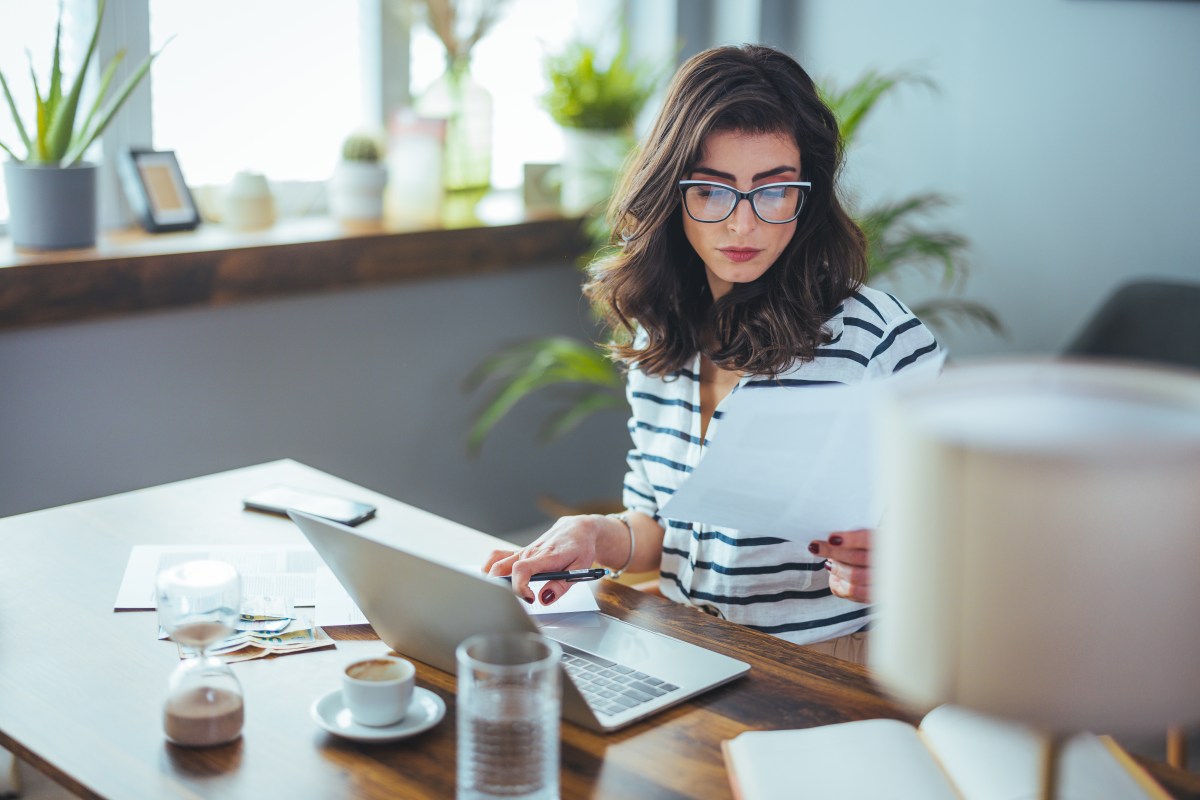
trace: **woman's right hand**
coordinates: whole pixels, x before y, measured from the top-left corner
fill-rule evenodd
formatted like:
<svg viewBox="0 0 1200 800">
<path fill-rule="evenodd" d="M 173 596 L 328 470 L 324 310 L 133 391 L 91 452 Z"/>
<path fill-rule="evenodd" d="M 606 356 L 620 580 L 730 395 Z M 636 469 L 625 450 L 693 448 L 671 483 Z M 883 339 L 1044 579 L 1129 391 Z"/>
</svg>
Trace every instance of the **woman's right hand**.
<svg viewBox="0 0 1200 800">
<path fill-rule="evenodd" d="M 534 573 L 589 568 L 597 561 L 598 540 L 606 528 L 615 524 L 623 528 L 623 524 L 601 515 L 580 515 L 559 518 L 552 527 L 531 544 L 517 551 L 497 550 L 492 552 L 481 568 L 488 575 L 498 577 L 510 575 L 514 592 L 528 603 L 533 603 L 535 598 L 528 582 Z M 560 597 L 571 587 L 565 581 L 549 581 L 542 587 L 539 599 L 543 605 L 548 605 Z"/>
</svg>

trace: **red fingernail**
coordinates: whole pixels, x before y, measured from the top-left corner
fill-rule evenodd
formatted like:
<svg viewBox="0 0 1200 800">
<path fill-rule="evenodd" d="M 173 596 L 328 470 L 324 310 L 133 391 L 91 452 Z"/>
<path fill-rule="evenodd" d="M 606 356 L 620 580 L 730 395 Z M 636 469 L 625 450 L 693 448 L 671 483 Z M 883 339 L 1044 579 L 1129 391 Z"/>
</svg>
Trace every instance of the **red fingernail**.
<svg viewBox="0 0 1200 800">
<path fill-rule="evenodd" d="M 521 599 L 528 604 L 533 604 L 534 600 L 532 598 L 526 597 L 522 595 Z"/>
<path fill-rule="evenodd" d="M 554 600 L 556 595 L 554 591 L 550 589 L 543 590 L 541 597 L 541 601 L 543 605 L 548 605 Z"/>
<path fill-rule="evenodd" d="M 815 542 L 813 542 L 808 545 L 809 552 L 815 555 L 819 553 L 819 545 Z"/>
<path fill-rule="evenodd" d="M 832 570 L 832 566 L 830 561 L 826 560 L 823 565 L 824 569 L 830 571 Z"/>
<path fill-rule="evenodd" d="M 843 542 L 843 538 L 838 535 L 834 535 L 829 537 L 829 541 L 832 545 L 836 546 L 840 546 Z"/>
</svg>

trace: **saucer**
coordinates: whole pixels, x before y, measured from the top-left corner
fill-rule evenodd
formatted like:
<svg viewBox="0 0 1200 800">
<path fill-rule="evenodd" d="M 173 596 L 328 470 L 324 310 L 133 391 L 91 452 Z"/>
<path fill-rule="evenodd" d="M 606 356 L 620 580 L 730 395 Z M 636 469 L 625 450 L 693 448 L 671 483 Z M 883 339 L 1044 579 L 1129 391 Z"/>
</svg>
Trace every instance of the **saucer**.
<svg viewBox="0 0 1200 800">
<path fill-rule="evenodd" d="M 315 700 L 310 709 L 310 715 L 319 726 L 330 733 L 351 740 L 365 742 L 385 742 L 409 737 L 425 731 L 433 727 L 444 717 L 446 710 L 445 702 L 435 693 L 420 687 L 415 687 L 412 701 L 403 720 L 393 725 L 376 727 L 358 724 L 352 719 L 349 709 L 344 706 L 341 689 L 336 689 Z"/>
</svg>

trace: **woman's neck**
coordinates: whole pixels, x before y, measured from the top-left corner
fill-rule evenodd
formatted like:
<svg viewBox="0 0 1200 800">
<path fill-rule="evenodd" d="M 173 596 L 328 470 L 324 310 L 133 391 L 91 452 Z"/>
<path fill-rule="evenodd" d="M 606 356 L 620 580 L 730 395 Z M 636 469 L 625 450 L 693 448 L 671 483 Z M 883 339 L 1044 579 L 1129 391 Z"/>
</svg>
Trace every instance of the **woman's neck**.
<svg viewBox="0 0 1200 800">
<path fill-rule="evenodd" d="M 711 420 L 718 405 L 732 390 L 742 377 L 740 372 L 723 369 L 712 362 L 707 355 L 700 354 L 700 382 L 701 438 L 705 437 Z"/>
</svg>

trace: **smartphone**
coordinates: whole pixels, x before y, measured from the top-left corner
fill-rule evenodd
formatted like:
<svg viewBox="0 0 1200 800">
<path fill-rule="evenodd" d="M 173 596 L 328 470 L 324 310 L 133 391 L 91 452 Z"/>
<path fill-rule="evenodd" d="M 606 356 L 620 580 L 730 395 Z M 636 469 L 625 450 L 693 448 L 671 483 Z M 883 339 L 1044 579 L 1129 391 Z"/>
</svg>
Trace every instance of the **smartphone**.
<svg viewBox="0 0 1200 800">
<path fill-rule="evenodd" d="M 376 507 L 365 503 L 285 486 L 273 486 L 256 492 L 244 499 L 243 504 L 246 509 L 285 516 L 290 508 L 324 518 L 350 526 L 355 526 L 373 517 L 376 512 Z"/>
</svg>

